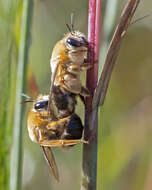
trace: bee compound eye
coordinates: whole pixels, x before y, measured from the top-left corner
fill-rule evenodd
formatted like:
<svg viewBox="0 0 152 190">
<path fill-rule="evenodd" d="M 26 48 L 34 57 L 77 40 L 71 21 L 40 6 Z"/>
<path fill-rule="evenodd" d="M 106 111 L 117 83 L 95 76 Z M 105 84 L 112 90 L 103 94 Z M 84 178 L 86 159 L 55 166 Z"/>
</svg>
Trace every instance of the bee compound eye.
<svg viewBox="0 0 152 190">
<path fill-rule="evenodd" d="M 37 110 L 42 109 L 46 109 L 48 106 L 48 101 L 39 101 L 41 102 L 37 102 L 34 106 L 35 109 Z"/>
<path fill-rule="evenodd" d="M 67 41 L 67 43 L 71 45 L 71 46 L 78 47 L 82 46 L 82 43 L 79 41 L 73 38 L 68 38 Z"/>
</svg>

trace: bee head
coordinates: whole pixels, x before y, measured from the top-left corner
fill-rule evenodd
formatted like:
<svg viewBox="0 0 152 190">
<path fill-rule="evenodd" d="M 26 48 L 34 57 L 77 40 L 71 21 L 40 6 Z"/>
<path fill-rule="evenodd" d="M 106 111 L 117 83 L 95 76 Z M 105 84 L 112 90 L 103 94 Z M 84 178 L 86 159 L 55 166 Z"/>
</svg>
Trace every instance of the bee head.
<svg viewBox="0 0 152 190">
<path fill-rule="evenodd" d="M 81 49 L 83 50 L 87 50 L 88 44 L 87 39 L 86 41 L 86 36 L 82 33 L 78 31 L 73 31 L 73 32 L 66 34 L 64 38 L 65 46 L 66 44 L 67 49 L 72 50 L 78 49 L 81 50 Z"/>
<path fill-rule="evenodd" d="M 88 44 L 86 37 L 83 33 L 80 32 L 75 30 L 74 27 L 74 15 L 75 14 L 71 13 L 71 27 L 67 24 L 66 23 L 67 28 L 69 31 L 70 32 L 66 34 L 64 38 L 64 42 L 66 46 L 66 48 L 70 50 L 77 49 L 82 50 L 80 49 L 87 50 Z"/>
<path fill-rule="evenodd" d="M 32 107 L 33 111 L 46 111 L 48 109 L 49 95 L 39 95 L 36 100 L 34 100 L 30 97 L 27 95 L 22 93 L 21 95 L 25 97 L 26 99 L 26 100 L 21 102 L 21 104 L 32 102 L 33 102 L 33 109 Z"/>
</svg>

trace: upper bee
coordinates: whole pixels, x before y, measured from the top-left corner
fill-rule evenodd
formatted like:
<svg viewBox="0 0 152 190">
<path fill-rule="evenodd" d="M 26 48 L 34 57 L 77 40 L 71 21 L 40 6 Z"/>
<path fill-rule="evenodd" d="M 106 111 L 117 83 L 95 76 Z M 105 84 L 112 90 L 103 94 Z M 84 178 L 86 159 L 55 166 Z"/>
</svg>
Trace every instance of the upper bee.
<svg viewBox="0 0 152 190">
<path fill-rule="evenodd" d="M 83 87 L 81 82 L 80 75 L 81 71 L 84 71 L 90 68 L 90 65 L 86 62 L 87 58 L 88 47 L 88 43 L 84 34 L 78 31 L 72 30 L 64 36 L 61 40 L 57 42 L 53 50 L 51 58 L 50 63 L 52 74 L 51 79 L 52 83 L 52 87 L 53 85 L 62 87 L 68 91 L 68 92 L 85 97 L 89 96 L 89 94 L 88 90 L 84 87 Z"/>
</svg>

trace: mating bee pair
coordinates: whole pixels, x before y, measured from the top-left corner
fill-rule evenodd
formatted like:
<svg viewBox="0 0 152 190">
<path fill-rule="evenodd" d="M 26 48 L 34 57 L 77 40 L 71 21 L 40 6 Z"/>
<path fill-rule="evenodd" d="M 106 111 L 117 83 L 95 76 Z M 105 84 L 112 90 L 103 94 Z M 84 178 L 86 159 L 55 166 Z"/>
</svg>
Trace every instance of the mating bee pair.
<svg viewBox="0 0 152 190">
<path fill-rule="evenodd" d="M 46 159 L 48 163 L 51 168 L 56 179 L 59 180 L 58 170 L 50 147 L 62 147 L 74 145 L 80 142 L 86 142 L 82 140 L 83 126 L 80 117 L 75 113 L 76 99 L 78 95 L 84 102 L 85 97 L 89 97 L 89 91 L 82 85 L 80 77 L 80 73 L 90 68 L 89 64 L 85 62 L 87 55 L 88 47 L 88 43 L 86 39 L 85 35 L 78 31 L 73 30 L 73 24 L 71 28 L 68 26 L 70 32 L 65 35 L 55 46 L 53 50 L 51 59 L 50 64 L 52 73 L 51 80 L 51 87 L 49 95 L 41 95 L 35 100 L 31 109 L 28 115 L 27 124 L 29 135 L 32 141 L 39 143 L 41 146 Z"/>
</svg>

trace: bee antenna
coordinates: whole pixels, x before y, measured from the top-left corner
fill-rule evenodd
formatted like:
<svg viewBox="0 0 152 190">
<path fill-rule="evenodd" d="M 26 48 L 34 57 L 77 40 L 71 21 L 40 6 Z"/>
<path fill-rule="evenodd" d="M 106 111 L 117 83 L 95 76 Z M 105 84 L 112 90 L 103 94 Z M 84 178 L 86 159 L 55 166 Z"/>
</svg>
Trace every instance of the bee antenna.
<svg viewBox="0 0 152 190">
<path fill-rule="evenodd" d="M 21 97 L 22 96 L 28 99 L 31 99 L 31 97 L 24 93 L 21 93 Z"/>
<path fill-rule="evenodd" d="M 70 33 L 72 33 L 72 31 L 69 25 L 67 23 L 66 26 Z"/>
<path fill-rule="evenodd" d="M 30 102 L 34 102 L 34 100 L 29 96 L 23 93 L 21 93 L 21 96 L 25 97 L 27 100 L 20 102 L 22 104 Z"/>
<path fill-rule="evenodd" d="M 71 27 L 73 33 L 74 31 L 74 13 L 71 13 Z"/>
<path fill-rule="evenodd" d="M 26 100 L 21 102 L 20 103 L 20 104 L 29 103 L 30 102 L 34 102 L 34 100 Z"/>
</svg>

